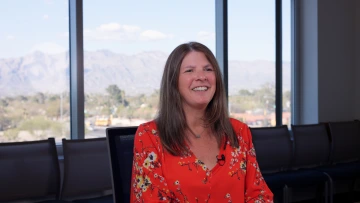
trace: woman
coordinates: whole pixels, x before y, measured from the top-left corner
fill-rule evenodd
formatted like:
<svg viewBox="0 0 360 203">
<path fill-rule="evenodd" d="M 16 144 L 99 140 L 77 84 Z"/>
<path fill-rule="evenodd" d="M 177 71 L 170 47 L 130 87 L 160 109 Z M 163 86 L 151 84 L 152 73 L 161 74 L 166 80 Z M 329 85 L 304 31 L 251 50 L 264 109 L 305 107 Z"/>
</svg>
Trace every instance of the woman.
<svg viewBox="0 0 360 203">
<path fill-rule="evenodd" d="M 132 175 L 131 202 L 206 202 L 210 203 L 233 202 L 272 202 L 273 196 L 266 184 L 259 170 L 249 129 L 247 125 L 234 119 L 230 119 L 227 112 L 225 92 L 218 64 L 212 52 L 204 45 L 194 42 L 179 45 L 168 57 L 165 67 L 161 83 L 159 113 L 156 120 L 140 125 L 135 136 L 134 145 L 134 161 Z"/>
</svg>

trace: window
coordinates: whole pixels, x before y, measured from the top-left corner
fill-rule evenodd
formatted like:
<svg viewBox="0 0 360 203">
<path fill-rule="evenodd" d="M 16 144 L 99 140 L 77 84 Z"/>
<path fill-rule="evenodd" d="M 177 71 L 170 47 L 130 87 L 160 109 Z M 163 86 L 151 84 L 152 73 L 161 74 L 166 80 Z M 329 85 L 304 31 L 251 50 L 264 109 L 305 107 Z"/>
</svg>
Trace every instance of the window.
<svg viewBox="0 0 360 203">
<path fill-rule="evenodd" d="M 68 28 L 68 8 L 67 1 L 37 1 L 25 6 L 23 1 L 15 1 L 5 0 L 0 8 L 1 17 L 0 22 L 2 27 L 0 34 L 0 142 L 23 141 L 45 139 L 49 137 L 55 137 L 58 142 L 63 138 L 70 138 L 69 111 L 69 70 L 68 47 L 69 42 L 67 34 Z"/>
<path fill-rule="evenodd" d="M 127 126 L 136 125 L 153 119 L 156 115 L 159 96 L 160 83 L 165 62 L 171 51 L 179 44 L 190 41 L 198 41 L 206 45 L 215 53 L 215 5 L 206 0 L 196 1 L 144 1 L 140 4 L 130 1 L 122 1 L 110 0 L 105 3 L 97 1 L 83 1 L 84 29 L 84 66 L 85 112 L 85 138 L 105 136 L 105 127 L 110 126 Z"/>
<path fill-rule="evenodd" d="M 291 12 L 290 14 L 291 8 L 291 1 L 289 0 L 283 0 L 282 3 L 282 46 L 283 44 L 282 51 L 283 55 L 282 56 L 283 62 L 282 71 L 283 79 L 282 77 L 283 90 L 283 94 L 282 98 L 283 108 L 282 123 L 289 126 L 290 128 L 291 120 L 291 22 Z"/>
<path fill-rule="evenodd" d="M 275 20 L 275 1 L 264 1 L 259 4 L 259 2 L 240 0 L 230 0 L 228 7 L 228 48 L 228 57 L 229 61 L 228 66 L 228 75 L 229 107 L 230 115 L 246 123 L 252 127 L 272 126 L 276 125 L 275 116 Z"/>
</svg>

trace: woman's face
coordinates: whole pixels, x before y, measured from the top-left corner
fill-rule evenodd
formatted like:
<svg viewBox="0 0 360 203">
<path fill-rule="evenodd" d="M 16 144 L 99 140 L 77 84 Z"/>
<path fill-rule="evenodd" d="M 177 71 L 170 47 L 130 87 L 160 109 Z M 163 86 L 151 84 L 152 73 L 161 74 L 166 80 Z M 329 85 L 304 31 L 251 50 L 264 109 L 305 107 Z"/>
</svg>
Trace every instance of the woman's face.
<svg viewBox="0 0 360 203">
<path fill-rule="evenodd" d="M 182 102 L 183 108 L 196 109 L 205 109 L 208 104 L 212 99 L 215 93 L 216 89 L 216 80 L 215 71 L 211 64 L 207 59 L 204 53 L 195 51 L 190 51 L 184 58 L 181 65 L 179 75 L 178 87 L 180 94 L 182 98 Z"/>
</svg>

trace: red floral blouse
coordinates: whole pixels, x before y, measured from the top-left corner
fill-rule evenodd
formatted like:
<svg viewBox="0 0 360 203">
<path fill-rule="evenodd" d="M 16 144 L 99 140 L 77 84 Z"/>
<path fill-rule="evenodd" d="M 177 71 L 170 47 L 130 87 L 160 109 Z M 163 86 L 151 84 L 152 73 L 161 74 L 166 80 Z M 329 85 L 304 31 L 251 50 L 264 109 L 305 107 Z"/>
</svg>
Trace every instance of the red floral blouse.
<svg viewBox="0 0 360 203">
<path fill-rule="evenodd" d="M 200 160 L 189 150 L 188 154 L 181 156 L 174 156 L 163 150 L 157 130 L 155 122 L 153 121 L 140 125 L 136 133 L 134 143 L 134 157 L 132 173 L 131 198 L 131 202 L 151 203 L 158 202 L 221 203 L 223 202 L 232 203 L 255 202 L 253 203 L 273 202 L 273 195 L 267 186 L 262 176 L 257 162 L 250 131 L 247 125 L 235 119 L 230 119 L 233 127 L 239 139 L 239 148 L 233 148 L 227 143 L 221 147 L 219 155 L 224 155 L 224 160 L 220 160 L 214 168 L 209 170 L 204 163 Z"/>
</svg>

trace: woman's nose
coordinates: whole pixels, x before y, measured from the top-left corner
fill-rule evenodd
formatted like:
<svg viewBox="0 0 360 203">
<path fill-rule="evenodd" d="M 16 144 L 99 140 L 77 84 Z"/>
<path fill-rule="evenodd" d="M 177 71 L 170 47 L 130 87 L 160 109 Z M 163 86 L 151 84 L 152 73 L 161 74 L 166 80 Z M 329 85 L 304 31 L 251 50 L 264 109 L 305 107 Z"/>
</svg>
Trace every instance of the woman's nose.
<svg viewBox="0 0 360 203">
<path fill-rule="evenodd" d="M 197 74 L 197 79 L 200 80 L 207 80 L 207 78 L 204 72 L 202 72 L 202 71 Z"/>
</svg>

